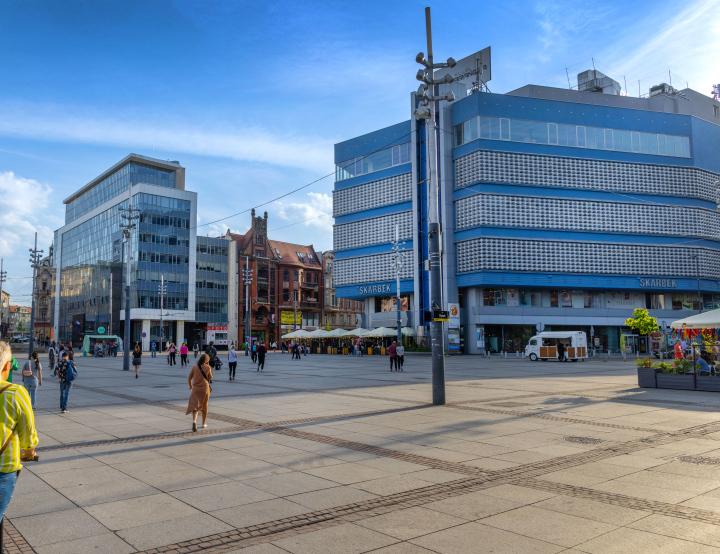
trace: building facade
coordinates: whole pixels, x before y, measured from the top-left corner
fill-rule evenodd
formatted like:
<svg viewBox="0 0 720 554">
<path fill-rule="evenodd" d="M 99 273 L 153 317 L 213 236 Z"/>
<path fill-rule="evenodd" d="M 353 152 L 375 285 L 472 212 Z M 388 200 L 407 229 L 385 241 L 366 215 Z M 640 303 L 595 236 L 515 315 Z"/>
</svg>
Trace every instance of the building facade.
<svg viewBox="0 0 720 554">
<path fill-rule="evenodd" d="M 35 307 L 36 311 L 34 320 L 35 336 L 41 340 L 50 339 L 54 339 L 52 302 L 53 298 L 54 283 L 53 256 L 54 247 L 51 244 L 48 255 L 40 260 L 40 266 L 37 270 L 35 288 Z"/>
<path fill-rule="evenodd" d="M 32 310 L 28 307 L 24 306 L 10 305 L 9 310 L 10 314 L 9 319 L 9 332 L 13 335 L 18 335 L 29 336 Z"/>
<path fill-rule="evenodd" d="M 340 329 L 351 330 L 363 326 L 364 303 L 360 301 L 336 297 L 333 281 L 333 267 L 335 258 L 333 251 L 327 251 L 322 253 L 323 276 L 321 280 L 321 289 L 320 293 L 322 308 L 321 322 L 323 329 L 328 330 Z"/>
<path fill-rule="evenodd" d="M 197 193 L 185 190 L 185 169 L 177 162 L 168 162 L 131 153 L 65 200 L 66 224 L 55 232 L 53 263 L 55 271 L 54 322 L 56 340 L 78 342 L 84 334 L 124 335 L 125 304 L 126 256 L 131 258 L 130 296 L 131 342 L 140 342 L 146 351 L 152 341 L 171 340 L 177 343 L 197 338 L 197 330 L 207 326 L 208 320 L 197 321 L 197 302 L 198 244 L 196 228 L 197 214 Z M 223 296 L 202 295 L 202 317 L 212 317 L 212 323 L 227 323 L 226 312 L 218 304 Z M 140 208 L 129 246 L 123 237 L 121 209 L 126 209 L 131 195 L 133 208 Z M 160 281 L 166 286 L 161 308 Z M 217 273 L 225 275 L 220 266 Z"/>
<path fill-rule="evenodd" d="M 322 306 L 322 299 L 319 293 L 322 268 L 320 257 L 312 245 L 300 245 L 270 239 L 267 234 L 268 214 L 256 218 L 254 208 L 251 214 L 251 227 L 244 235 L 234 234 L 227 230 L 226 239 L 236 242 L 237 256 L 238 291 L 237 316 L 240 341 L 244 335 L 246 316 L 246 299 L 249 300 L 251 337 L 253 341 L 262 341 L 268 344 L 279 341 L 283 335 L 295 329 L 316 330 L 320 325 Z M 249 287 L 249 297 L 245 293 L 245 284 L 242 279 L 243 271 L 248 268 L 252 271 L 252 282 Z"/>
<path fill-rule="evenodd" d="M 0 296 L 0 337 L 5 337 L 8 335 L 10 328 L 10 294 L 3 290 Z"/>
<path fill-rule="evenodd" d="M 623 324 L 634 308 L 645 308 L 665 323 L 720 305 L 718 186 L 720 182 L 720 102 L 689 89 L 678 91 L 666 86 L 641 99 L 618 95 L 619 84 L 596 89 L 587 86 L 587 71 L 575 91 L 529 85 L 506 94 L 469 93 L 462 84 L 441 85 L 439 93 L 452 89 L 458 101 L 439 103 L 436 129 L 444 308 L 459 315 L 446 329 L 446 345 L 463 341 L 465 353 L 519 351 L 535 330 L 584 330 L 602 348 L 618 351 L 622 334 L 632 334 Z M 407 324 L 426 337 L 429 279 L 424 262 L 427 258 L 427 120 L 413 119 L 335 145 L 334 235 L 336 295 L 364 301 L 368 326 L 395 325 L 383 310 L 383 300 L 397 292 L 390 248 L 397 224 L 411 254 L 401 273 L 400 290 L 408 299 Z M 419 105 L 413 93 L 410 112 Z"/>
</svg>

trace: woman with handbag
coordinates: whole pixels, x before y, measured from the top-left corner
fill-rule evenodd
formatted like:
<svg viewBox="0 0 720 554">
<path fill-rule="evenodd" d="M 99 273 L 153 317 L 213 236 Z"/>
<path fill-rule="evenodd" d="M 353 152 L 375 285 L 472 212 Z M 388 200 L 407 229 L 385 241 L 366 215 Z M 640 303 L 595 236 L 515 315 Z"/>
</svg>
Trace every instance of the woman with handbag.
<svg viewBox="0 0 720 554">
<path fill-rule="evenodd" d="M 31 359 L 25 362 L 22 373 L 22 381 L 29 394 L 31 402 L 31 406 L 34 411 L 35 408 L 37 387 L 42 385 L 42 368 L 36 352 L 31 353 Z"/>
<path fill-rule="evenodd" d="M 136 344 L 135 348 L 132 354 L 133 358 L 132 360 L 132 364 L 134 367 L 137 379 L 139 376 L 139 370 L 141 363 L 142 352 L 139 344 Z"/>
<path fill-rule="evenodd" d="M 209 397 L 211 392 L 212 374 L 212 368 L 208 365 L 209 357 L 207 354 L 202 354 L 197 364 L 192 368 L 188 377 L 189 386 L 191 393 L 187 410 L 186 415 L 192 413 L 193 418 L 192 429 L 193 433 L 197 431 L 197 419 L 198 411 L 202 411 L 202 423 L 201 428 L 207 427 L 206 421 L 208 410 Z"/>
</svg>

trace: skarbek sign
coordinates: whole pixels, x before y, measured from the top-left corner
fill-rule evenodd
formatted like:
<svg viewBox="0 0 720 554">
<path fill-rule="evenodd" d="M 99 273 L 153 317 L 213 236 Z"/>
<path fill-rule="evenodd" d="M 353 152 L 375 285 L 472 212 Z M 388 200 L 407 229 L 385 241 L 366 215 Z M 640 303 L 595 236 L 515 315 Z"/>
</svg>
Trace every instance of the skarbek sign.
<svg viewBox="0 0 720 554">
<path fill-rule="evenodd" d="M 361 286 L 359 287 L 360 291 L 360 294 L 368 294 L 387 293 L 391 292 L 391 284 L 380 284 L 382 285 Z"/>
<path fill-rule="evenodd" d="M 640 287 L 647 288 L 645 287 L 660 288 L 676 288 L 676 279 L 656 278 L 640 278 Z"/>
</svg>

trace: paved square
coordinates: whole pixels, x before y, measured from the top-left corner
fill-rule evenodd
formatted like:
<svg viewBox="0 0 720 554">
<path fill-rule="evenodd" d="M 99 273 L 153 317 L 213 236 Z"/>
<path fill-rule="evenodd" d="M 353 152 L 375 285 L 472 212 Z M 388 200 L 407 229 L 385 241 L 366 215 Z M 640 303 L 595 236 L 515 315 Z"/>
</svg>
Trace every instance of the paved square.
<svg viewBox="0 0 720 554">
<path fill-rule="evenodd" d="M 47 374 L 38 394 L 37 421 L 41 461 L 24 468 L 4 526 L 6 552 L 121 553 L 137 552 L 360 553 L 566 552 L 571 553 L 720 552 L 720 394 L 639 388 L 632 362 L 534 363 L 517 359 L 447 357 L 447 406 L 431 406 L 430 356 L 408 354 L 405 372 L 389 372 L 387 358 L 310 355 L 296 362 L 287 355 L 269 354 L 264 372 L 260 372 L 242 355 L 235 382 L 224 372 L 215 375 L 207 428 L 192 434 L 187 409 L 187 369 L 165 364 L 165 357 L 145 358 L 139 379 L 122 370 L 122 358 L 77 358 L 80 376 L 70 394 L 69 413 L 59 414 L 59 384 Z"/>
</svg>

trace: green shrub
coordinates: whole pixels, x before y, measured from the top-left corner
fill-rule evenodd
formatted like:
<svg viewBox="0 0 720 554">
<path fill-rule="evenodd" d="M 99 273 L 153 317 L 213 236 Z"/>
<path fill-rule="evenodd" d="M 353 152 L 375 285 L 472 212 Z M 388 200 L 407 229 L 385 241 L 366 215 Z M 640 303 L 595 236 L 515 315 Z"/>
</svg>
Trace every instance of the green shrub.
<svg viewBox="0 0 720 554">
<path fill-rule="evenodd" d="M 659 369 L 660 369 L 661 373 L 666 374 L 671 374 L 673 369 L 673 368 L 669 363 L 661 362 L 655 365 L 655 367 Z"/>
<path fill-rule="evenodd" d="M 636 363 L 639 368 L 648 368 L 652 367 L 652 361 L 648 358 L 636 358 Z"/>
<path fill-rule="evenodd" d="M 674 374 L 687 374 L 693 372 L 693 365 L 690 360 L 679 359 L 674 362 Z"/>
</svg>

